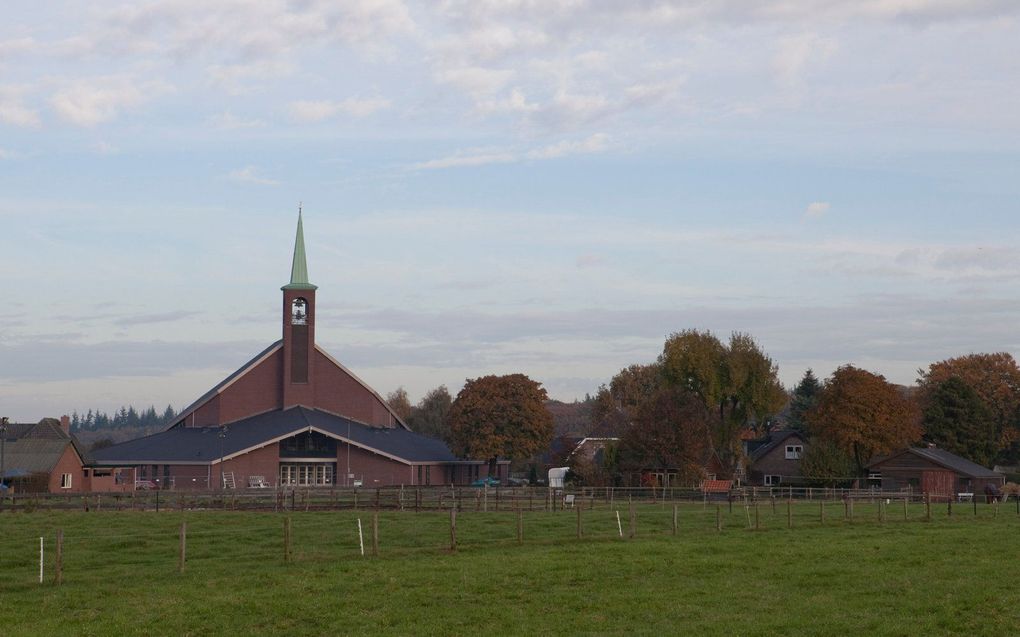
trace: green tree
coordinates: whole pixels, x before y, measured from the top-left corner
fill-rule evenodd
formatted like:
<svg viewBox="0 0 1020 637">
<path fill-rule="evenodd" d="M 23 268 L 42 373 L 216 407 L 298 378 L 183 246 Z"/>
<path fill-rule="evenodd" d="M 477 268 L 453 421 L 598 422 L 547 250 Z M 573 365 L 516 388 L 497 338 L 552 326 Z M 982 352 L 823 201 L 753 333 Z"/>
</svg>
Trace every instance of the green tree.
<svg viewBox="0 0 1020 637">
<path fill-rule="evenodd" d="M 791 397 L 789 415 L 787 421 L 788 427 L 800 432 L 806 432 L 807 424 L 805 415 L 817 405 L 818 395 L 821 390 L 821 384 L 809 368 L 800 382 L 792 392 Z"/>
<path fill-rule="evenodd" d="M 691 329 L 672 334 L 667 340 L 659 360 L 666 382 L 672 386 L 690 392 L 699 397 L 704 408 L 713 414 L 711 431 L 713 447 L 723 464 L 733 470 L 742 456 L 740 432 L 750 426 L 762 427 L 786 404 L 787 396 L 778 378 L 778 368 L 750 335 L 737 332 L 733 333 L 728 344 L 724 344 L 710 332 Z"/>
<path fill-rule="evenodd" d="M 837 369 L 824 385 L 819 395 L 816 407 L 808 413 L 809 430 L 813 437 L 834 444 L 852 458 L 856 475 L 863 475 L 866 465 L 874 455 L 888 453 L 918 441 L 921 436 L 920 415 L 916 403 L 897 387 L 887 382 L 884 377 L 850 365 L 846 365 Z"/>
<path fill-rule="evenodd" d="M 495 475 L 498 458 L 513 459 L 526 458 L 547 448 L 553 436 L 553 419 L 545 405 L 548 393 L 539 383 L 520 373 L 501 376 L 492 375 L 468 380 L 453 402 L 450 412 L 451 441 L 454 453 L 462 457 L 489 459 L 490 475 Z"/>
<path fill-rule="evenodd" d="M 407 423 L 413 430 L 420 434 L 440 439 L 448 443 L 451 441 L 449 417 L 453 399 L 445 385 L 441 385 L 427 393 L 414 408 Z"/>
<path fill-rule="evenodd" d="M 833 441 L 820 438 L 815 438 L 810 440 L 800 460 L 800 471 L 813 486 L 838 487 L 849 485 L 857 474 L 852 457 Z"/>
<path fill-rule="evenodd" d="M 923 416 L 925 438 L 940 447 L 984 466 L 990 465 L 998 449 L 999 433 L 996 420 L 989 408 L 973 388 L 958 377 L 953 376 L 935 386 L 926 400 Z"/>
</svg>

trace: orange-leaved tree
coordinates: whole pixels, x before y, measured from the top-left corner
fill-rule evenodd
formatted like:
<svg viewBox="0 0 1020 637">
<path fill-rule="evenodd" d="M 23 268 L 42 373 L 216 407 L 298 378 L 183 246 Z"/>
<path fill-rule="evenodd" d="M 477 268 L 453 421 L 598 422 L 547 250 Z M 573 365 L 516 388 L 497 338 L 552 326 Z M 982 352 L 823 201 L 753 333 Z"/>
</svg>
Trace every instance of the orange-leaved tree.
<svg viewBox="0 0 1020 637">
<path fill-rule="evenodd" d="M 467 380 L 450 408 L 450 437 L 454 453 L 462 457 L 488 459 L 490 475 L 495 475 L 497 459 L 518 459 L 533 455 L 547 448 L 553 436 L 553 417 L 546 407 L 547 393 L 541 384 L 522 374 L 518 373 L 501 376 L 491 375 Z"/>
<path fill-rule="evenodd" d="M 1000 447 L 1007 447 L 1020 440 L 1020 424 L 1017 419 L 1020 414 L 1020 367 L 1010 353 L 1001 352 L 972 354 L 948 359 L 931 364 L 927 371 L 919 370 L 918 383 L 921 389 L 923 403 L 929 404 L 937 389 L 950 378 L 956 377 L 973 390 L 991 413 L 999 438 L 997 442 Z"/>
<path fill-rule="evenodd" d="M 847 364 L 837 369 L 825 383 L 818 397 L 818 404 L 806 414 L 810 433 L 824 442 L 831 442 L 851 456 L 858 475 L 862 475 L 869 460 L 874 456 L 887 453 L 918 441 L 921 437 L 920 414 L 917 404 L 900 388 L 886 381 L 884 377 Z"/>
</svg>

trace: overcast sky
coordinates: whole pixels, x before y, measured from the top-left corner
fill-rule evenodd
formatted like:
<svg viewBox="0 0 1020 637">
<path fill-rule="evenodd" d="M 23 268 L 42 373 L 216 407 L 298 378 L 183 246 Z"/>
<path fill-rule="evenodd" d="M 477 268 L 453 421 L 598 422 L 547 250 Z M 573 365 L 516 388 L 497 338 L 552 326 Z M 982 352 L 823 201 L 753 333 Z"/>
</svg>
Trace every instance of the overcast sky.
<svg viewBox="0 0 1020 637">
<path fill-rule="evenodd" d="M 521 371 L 542 382 L 554 398 L 582 398 L 627 364 L 654 361 L 668 333 L 690 327 L 753 333 L 792 386 L 809 366 L 821 377 L 850 362 L 909 385 L 920 366 L 968 352 L 1020 351 L 1020 7 L 1016 0 L 787 0 L 777 1 L 452 0 L 48 2 L 5 0 L 0 40 L 0 413 L 25 421 L 98 407 L 185 405 L 279 336 L 280 286 L 288 281 L 298 201 L 303 201 L 310 279 L 319 286 L 318 343 L 384 394 L 403 385 L 414 400 L 441 383 L 456 393 L 466 377 Z"/>
</svg>

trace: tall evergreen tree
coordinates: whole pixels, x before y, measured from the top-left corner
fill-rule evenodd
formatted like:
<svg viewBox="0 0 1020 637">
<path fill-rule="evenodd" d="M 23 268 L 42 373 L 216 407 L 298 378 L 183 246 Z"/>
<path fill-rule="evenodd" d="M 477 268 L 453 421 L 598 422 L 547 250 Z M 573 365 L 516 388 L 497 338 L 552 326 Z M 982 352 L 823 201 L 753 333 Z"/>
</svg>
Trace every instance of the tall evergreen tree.
<svg viewBox="0 0 1020 637">
<path fill-rule="evenodd" d="M 792 392 L 789 415 L 787 421 L 789 428 L 802 432 L 807 432 L 807 425 L 805 414 L 816 406 L 821 388 L 821 384 L 810 367 L 805 373 L 801 381 Z"/>
</svg>

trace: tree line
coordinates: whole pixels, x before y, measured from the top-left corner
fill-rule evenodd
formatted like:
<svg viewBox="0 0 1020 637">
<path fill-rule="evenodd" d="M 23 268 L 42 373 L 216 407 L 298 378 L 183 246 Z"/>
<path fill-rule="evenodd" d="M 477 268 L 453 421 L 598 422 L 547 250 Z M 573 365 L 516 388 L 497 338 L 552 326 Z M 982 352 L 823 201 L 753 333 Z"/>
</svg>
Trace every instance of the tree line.
<svg viewBox="0 0 1020 637">
<path fill-rule="evenodd" d="M 144 428 L 170 426 L 178 414 L 169 404 L 160 414 L 153 405 L 140 411 L 132 406 L 122 407 L 111 416 L 102 411 L 89 409 L 84 415 L 76 411 L 72 412 L 70 427 L 72 432 L 92 432 L 130 428 Z"/>
</svg>

